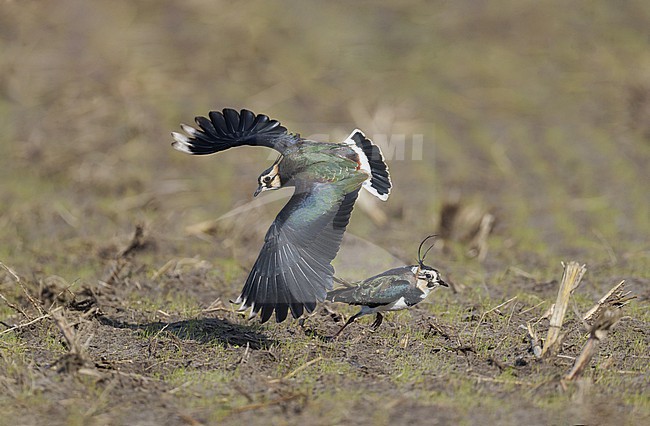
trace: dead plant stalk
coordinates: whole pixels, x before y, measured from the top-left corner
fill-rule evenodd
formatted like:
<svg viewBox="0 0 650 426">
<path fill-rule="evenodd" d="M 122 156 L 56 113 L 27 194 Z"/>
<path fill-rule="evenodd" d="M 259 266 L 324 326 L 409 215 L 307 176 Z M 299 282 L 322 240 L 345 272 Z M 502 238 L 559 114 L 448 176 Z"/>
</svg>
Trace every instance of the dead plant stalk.
<svg viewBox="0 0 650 426">
<path fill-rule="evenodd" d="M 564 376 L 563 380 L 571 381 L 581 376 L 583 372 L 590 362 L 597 350 L 598 343 L 606 338 L 612 327 L 617 323 L 621 316 L 620 311 L 616 311 L 609 309 L 605 309 L 602 313 L 596 320 L 590 332 L 590 336 L 586 342 L 580 354 L 576 360 L 571 370 Z"/>
<path fill-rule="evenodd" d="M 550 320 L 550 324 L 547 336 L 542 352 L 541 356 L 548 358 L 558 353 L 562 338 L 561 330 L 570 297 L 574 290 L 578 287 L 583 276 L 586 271 L 585 265 L 581 265 L 576 262 L 572 261 L 567 264 L 563 263 L 564 271 L 553 313 Z"/>
</svg>

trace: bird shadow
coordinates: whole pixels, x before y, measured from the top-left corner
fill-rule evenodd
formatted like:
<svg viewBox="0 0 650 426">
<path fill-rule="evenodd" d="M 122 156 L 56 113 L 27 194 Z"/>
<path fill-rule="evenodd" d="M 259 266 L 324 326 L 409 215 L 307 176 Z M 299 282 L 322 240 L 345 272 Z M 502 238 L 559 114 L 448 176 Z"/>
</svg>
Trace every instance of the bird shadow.
<svg viewBox="0 0 650 426">
<path fill-rule="evenodd" d="M 169 322 L 158 321 L 139 324 L 125 321 L 106 316 L 102 316 L 97 319 L 104 325 L 121 329 L 140 330 L 148 334 L 154 335 L 165 332 L 170 333 L 179 339 L 195 341 L 204 344 L 212 344 L 217 343 L 227 346 L 248 346 L 251 350 L 266 349 L 277 343 L 257 331 L 254 326 L 241 325 L 232 323 L 224 319 L 214 318 L 201 318 Z"/>
</svg>

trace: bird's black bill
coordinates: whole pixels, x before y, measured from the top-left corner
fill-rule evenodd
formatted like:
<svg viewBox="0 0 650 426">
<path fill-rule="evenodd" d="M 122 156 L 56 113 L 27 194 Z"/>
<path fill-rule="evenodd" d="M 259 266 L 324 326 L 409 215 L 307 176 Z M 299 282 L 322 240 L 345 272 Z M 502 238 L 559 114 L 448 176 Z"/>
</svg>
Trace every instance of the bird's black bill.
<svg viewBox="0 0 650 426">
<path fill-rule="evenodd" d="M 449 285 L 445 282 L 442 280 L 438 280 L 438 285 L 446 287 L 449 287 Z"/>
<path fill-rule="evenodd" d="M 256 190 L 253 195 L 255 197 L 259 195 L 263 190 L 263 188 L 261 184 Z"/>
</svg>

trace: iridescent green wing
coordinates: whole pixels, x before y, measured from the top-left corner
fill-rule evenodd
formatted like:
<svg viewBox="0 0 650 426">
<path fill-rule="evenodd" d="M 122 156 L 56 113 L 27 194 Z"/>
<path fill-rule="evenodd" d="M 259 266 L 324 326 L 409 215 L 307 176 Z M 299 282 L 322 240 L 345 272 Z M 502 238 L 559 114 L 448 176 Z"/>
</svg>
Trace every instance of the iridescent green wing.
<svg viewBox="0 0 650 426">
<path fill-rule="evenodd" d="M 280 212 L 266 234 L 265 242 L 244 286 L 239 300 L 244 308 L 251 307 L 254 313 L 261 312 L 261 322 L 267 321 L 275 310 L 278 323 L 285 319 L 289 310 L 296 319 L 306 310 L 312 312 L 317 302 L 324 300 L 327 292 L 332 286 L 332 278 L 334 271 L 331 262 L 337 254 L 364 176 L 354 174 L 350 178 L 331 183 L 296 181 L 296 191 L 289 201 Z"/>
<path fill-rule="evenodd" d="M 328 299 L 334 302 L 341 302 L 356 305 L 363 305 L 371 307 L 386 305 L 395 301 L 409 292 L 413 288 L 413 284 L 399 276 L 391 275 L 382 275 L 364 281 L 358 285 L 353 287 L 336 289 L 328 293 Z"/>
</svg>

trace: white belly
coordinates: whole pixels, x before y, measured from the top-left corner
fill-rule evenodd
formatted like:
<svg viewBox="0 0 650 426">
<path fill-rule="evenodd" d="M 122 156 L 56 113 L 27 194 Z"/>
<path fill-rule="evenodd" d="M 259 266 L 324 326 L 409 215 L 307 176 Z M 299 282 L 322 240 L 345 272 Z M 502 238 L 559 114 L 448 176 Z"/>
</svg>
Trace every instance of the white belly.
<svg viewBox="0 0 650 426">
<path fill-rule="evenodd" d="M 376 311 L 382 311 L 380 312 L 391 311 L 395 311 L 405 309 L 410 307 L 406 303 L 404 297 L 402 297 L 397 300 L 387 305 L 375 308 Z"/>
<path fill-rule="evenodd" d="M 378 312 L 382 312 L 402 310 L 410 307 L 405 301 L 404 297 L 401 297 L 397 300 L 389 304 L 381 306 L 371 308 L 366 306 L 362 306 L 362 315 L 366 315 Z M 424 293 L 421 298 L 423 299 L 427 296 Z"/>
<path fill-rule="evenodd" d="M 401 298 L 391 304 L 387 305 L 386 308 L 387 311 L 392 311 L 401 310 L 407 308 L 408 306 L 405 301 L 404 297 L 401 297 Z"/>
</svg>

